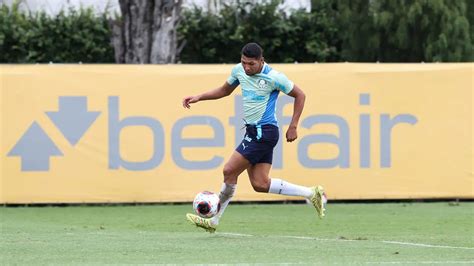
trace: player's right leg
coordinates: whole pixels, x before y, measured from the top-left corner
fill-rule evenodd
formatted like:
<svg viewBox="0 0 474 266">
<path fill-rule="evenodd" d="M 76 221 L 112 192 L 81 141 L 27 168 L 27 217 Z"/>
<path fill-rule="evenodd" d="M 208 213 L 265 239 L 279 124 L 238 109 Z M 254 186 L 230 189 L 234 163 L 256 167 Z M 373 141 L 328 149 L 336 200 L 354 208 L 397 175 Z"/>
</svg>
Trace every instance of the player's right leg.
<svg viewBox="0 0 474 266">
<path fill-rule="evenodd" d="M 213 233 L 216 229 L 220 219 L 232 198 L 235 192 L 238 177 L 243 171 L 249 167 L 250 162 L 238 152 L 234 151 L 230 158 L 224 167 L 223 173 L 224 177 L 224 182 L 221 188 L 219 196 L 221 206 L 219 213 L 215 216 L 211 218 L 203 218 L 193 214 L 187 214 L 186 216 L 188 220 L 197 226 L 203 228 L 208 232 Z"/>
<path fill-rule="evenodd" d="M 246 169 L 250 166 L 250 163 L 243 155 L 236 151 L 234 151 L 227 163 L 225 165 L 223 171 L 224 179 L 219 196 L 221 206 L 219 212 L 216 216 L 212 218 L 212 223 L 217 225 L 224 212 L 231 200 L 235 192 L 237 185 L 238 176 Z"/>
</svg>

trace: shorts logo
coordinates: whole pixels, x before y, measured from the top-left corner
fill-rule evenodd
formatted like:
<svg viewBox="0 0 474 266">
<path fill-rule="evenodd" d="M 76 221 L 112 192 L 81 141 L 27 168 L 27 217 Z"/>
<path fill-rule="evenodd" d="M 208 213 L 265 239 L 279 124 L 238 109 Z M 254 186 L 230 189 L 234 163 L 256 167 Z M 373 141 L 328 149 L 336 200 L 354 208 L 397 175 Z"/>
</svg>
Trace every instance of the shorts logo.
<svg viewBox="0 0 474 266">
<path fill-rule="evenodd" d="M 247 146 L 243 143 L 242 142 L 243 150 L 245 150 Z"/>
<path fill-rule="evenodd" d="M 247 136 L 246 135 L 244 139 L 248 142 L 251 142 L 253 140 L 249 137 Z"/>
</svg>

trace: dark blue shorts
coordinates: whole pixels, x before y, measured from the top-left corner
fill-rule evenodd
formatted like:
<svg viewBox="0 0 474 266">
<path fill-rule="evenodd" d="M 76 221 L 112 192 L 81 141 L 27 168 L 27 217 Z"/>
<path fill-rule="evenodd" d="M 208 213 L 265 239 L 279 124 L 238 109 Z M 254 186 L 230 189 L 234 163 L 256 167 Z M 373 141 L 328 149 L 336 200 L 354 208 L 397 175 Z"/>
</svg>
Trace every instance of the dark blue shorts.
<svg viewBox="0 0 474 266">
<path fill-rule="evenodd" d="M 267 163 L 272 164 L 273 152 L 274 148 L 278 142 L 279 136 L 279 128 L 274 125 L 269 124 L 267 125 L 258 126 L 250 125 L 246 125 L 246 133 L 243 140 L 235 150 L 245 157 L 253 165 L 260 163 Z"/>
</svg>

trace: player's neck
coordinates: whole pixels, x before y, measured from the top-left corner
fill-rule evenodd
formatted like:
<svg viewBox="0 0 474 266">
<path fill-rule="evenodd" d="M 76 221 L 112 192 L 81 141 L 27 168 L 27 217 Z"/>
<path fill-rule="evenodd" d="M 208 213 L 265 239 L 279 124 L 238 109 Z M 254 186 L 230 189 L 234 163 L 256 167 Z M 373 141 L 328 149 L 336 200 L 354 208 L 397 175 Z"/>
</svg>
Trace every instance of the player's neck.
<svg viewBox="0 0 474 266">
<path fill-rule="evenodd" d="M 258 74 L 262 73 L 263 69 L 265 65 L 265 63 L 264 61 L 260 68 L 258 72 L 257 71 Z"/>
</svg>

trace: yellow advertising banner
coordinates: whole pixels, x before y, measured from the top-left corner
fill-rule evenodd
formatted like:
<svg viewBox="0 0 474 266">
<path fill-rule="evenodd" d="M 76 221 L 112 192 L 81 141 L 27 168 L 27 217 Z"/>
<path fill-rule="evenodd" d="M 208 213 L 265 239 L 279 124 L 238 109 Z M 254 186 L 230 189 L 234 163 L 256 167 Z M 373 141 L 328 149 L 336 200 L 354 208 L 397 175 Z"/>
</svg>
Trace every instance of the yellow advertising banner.
<svg viewBox="0 0 474 266">
<path fill-rule="evenodd" d="M 183 108 L 181 102 L 183 97 L 200 93 L 224 84 L 233 65 L 1 65 L 0 70 L 1 101 L 0 132 L 1 161 L 0 203 L 83 203 L 106 202 L 172 202 L 191 201 L 197 192 L 204 190 L 219 191 L 222 181 L 222 167 L 243 136 L 242 99 L 240 88 L 227 98 L 197 103 L 189 110 Z M 306 105 L 300 121 L 297 141 L 289 143 L 283 140 L 292 112 L 292 98 L 281 94 L 276 107 L 276 115 L 280 125 L 280 141 L 275 151 L 271 176 L 306 186 L 323 185 L 331 199 L 474 198 L 473 175 L 473 88 L 474 64 L 276 64 L 271 67 L 284 73 L 306 93 Z M 235 200 L 282 200 L 295 198 L 253 192 L 245 172 L 240 178 Z"/>
</svg>

